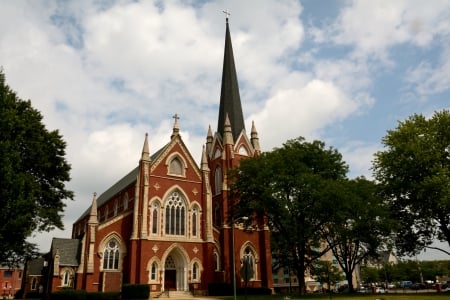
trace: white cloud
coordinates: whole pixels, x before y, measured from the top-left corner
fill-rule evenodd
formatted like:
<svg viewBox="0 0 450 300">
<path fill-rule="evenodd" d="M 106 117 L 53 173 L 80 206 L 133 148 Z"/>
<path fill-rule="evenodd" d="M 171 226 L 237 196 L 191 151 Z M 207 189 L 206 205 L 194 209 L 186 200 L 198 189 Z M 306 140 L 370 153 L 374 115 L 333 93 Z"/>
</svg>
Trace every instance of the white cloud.
<svg viewBox="0 0 450 300">
<path fill-rule="evenodd" d="M 255 121 L 261 140 L 261 144 L 264 145 L 265 150 L 270 150 L 274 147 L 280 145 L 288 139 L 290 139 L 302 136 L 308 139 L 320 137 L 320 130 L 327 125 L 340 120 L 344 118 L 357 110 L 359 105 L 358 103 L 350 99 L 335 85 L 331 82 L 325 82 L 317 79 L 313 79 L 303 86 L 281 89 L 266 102 L 262 110 L 252 115 L 250 118 Z"/>
</svg>

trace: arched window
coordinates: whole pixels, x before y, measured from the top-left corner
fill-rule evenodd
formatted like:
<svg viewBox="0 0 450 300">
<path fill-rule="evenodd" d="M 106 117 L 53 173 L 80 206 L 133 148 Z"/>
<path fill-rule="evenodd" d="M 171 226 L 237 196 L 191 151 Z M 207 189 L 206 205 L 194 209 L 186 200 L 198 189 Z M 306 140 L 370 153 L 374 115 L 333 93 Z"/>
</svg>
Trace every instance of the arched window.
<svg viewBox="0 0 450 300">
<path fill-rule="evenodd" d="M 194 208 L 192 214 L 192 236 L 197 237 L 198 233 L 198 208 Z"/>
<path fill-rule="evenodd" d="M 34 277 L 33 276 L 31 283 L 31 290 L 36 290 L 37 286 L 37 279 Z"/>
<path fill-rule="evenodd" d="M 104 251 L 103 258 L 103 269 L 106 270 L 118 270 L 119 268 L 119 254 L 120 256 L 119 246 L 116 240 L 115 239 L 111 239 L 107 244 Z"/>
<path fill-rule="evenodd" d="M 71 285 L 71 272 L 69 270 L 65 270 L 62 275 L 62 283 L 61 285 L 65 287 L 70 287 Z"/>
<path fill-rule="evenodd" d="M 238 152 L 241 156 L 242 155 L 248 156 L 248 152 L 245 146 L 241 145 L 239 148 Z"/>
<path fill-rule="evenodd" d="M 156 262 L 153 262 L 151 266 L 151 271 L 150 278 L 152 281 L 156 281 L 157 280 L 158 266 Z"/>
<path fill-rule="evenodd" d="M 155 204 L 153 204 L 151 217 L 152 219 L 152 228 L 151 233 L 153 234 L 157 234 L 158 232 L 158 216 L 159 212 L 158 210 L 158 206 L 155 202 Z"/>
<path fill-rule="evenodd" d="M 177 175 L 182 176 L 183 174 L 183 164 L 179 158 L 177 157 L 176 157 L 170 161 L 169 168 L 169 173 L 173 175 Z"/>
<path fill-rule="evenodd" d="M 168 235 L 185 235 L 185 227 L 186 213 L 185 204 L 182 196 L 176 191 L 171 194 L 166 202 L 165 213 L 165 233 Z"/>
<path fill-rule="evenodd" d="M 215 170 L 215 195 L 219 194 L 222 190 L 222 172 L 220 166 L 218 166 Z"/>
<path fill-rule="evenodd" d="M 199 267 L 197 262 L 196 261 L 193 265 L 192 274 L 192 280 L 197 281 L 199 278 Z"/>
<path fill-rule="evenodd" d="M 219 255 L 218 255 L 217 251 L 214 251 L 214 270 L 216 271 L 220 271 Z"/>
<path fill-rule="evenodd" d="M 256 262 L 254 254 L 250 247 L 247 247 L 244 252 L 244 254 L 242 260 L 242 268 L 247 267 L 252 273 L 251 272 L 252 276 L 248 279 L 252 280 L 255 280 L 256 278 Z"/>
<path fill-rule="evenodd" d="M 128 200 L 128 195 L 126 192 L 123 199 L 123 204 L 124 210 L 127 210 L 128 208 L 128 204 L 129 198 Z"/>
</svg>

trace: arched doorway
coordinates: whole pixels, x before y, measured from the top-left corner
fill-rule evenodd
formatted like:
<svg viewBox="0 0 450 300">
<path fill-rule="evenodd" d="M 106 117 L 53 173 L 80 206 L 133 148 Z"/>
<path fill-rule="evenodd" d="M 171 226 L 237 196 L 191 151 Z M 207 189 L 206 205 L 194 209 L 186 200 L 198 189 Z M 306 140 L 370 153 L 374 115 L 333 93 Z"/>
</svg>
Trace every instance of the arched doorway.
<svg viewBox="0 0 450 300">
<path fill-rule="evenodd" d="M 178 248 L 174 248 L 170 252 L 165 259 L 164 266 L 164 291 L 188 291 L 187 273 L 188 275 L 188 263 L 186 258 L 182 251 Z"/>
</svg>

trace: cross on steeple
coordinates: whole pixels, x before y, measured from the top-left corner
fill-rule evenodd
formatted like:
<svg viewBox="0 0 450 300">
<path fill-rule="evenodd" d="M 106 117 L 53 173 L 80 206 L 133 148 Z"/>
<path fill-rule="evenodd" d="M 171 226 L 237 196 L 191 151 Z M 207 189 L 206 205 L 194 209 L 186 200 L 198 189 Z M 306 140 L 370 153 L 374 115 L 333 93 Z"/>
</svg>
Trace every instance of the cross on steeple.
<svg viewBox="0 0 450 300">
<path fill-rule="evenodd" d="M 176 125 L 178 123 L 178 119 L 180 119 L 180 117 L 179 116 L 176 112 L 174 116 L 171 117 L 174 118 L 175 122 Z"/>
<path fill-rule="evenodd" d="M 171 137 L 173 138 L 175 136 L 179 134 L 179 130 L 178 119 L 180 119 L 179 115 L 177 113 L 171 118 L 174 118 L 175 121 L 173 127 L 173 133 Z"/>
<path fill-rule="evenodd" d="M 228 22 L 228 19 L 231 14 L 228 9 L 224 10 L 223 9 L 223 13 L 226 15 L 226 19 Z"/>
</svg>

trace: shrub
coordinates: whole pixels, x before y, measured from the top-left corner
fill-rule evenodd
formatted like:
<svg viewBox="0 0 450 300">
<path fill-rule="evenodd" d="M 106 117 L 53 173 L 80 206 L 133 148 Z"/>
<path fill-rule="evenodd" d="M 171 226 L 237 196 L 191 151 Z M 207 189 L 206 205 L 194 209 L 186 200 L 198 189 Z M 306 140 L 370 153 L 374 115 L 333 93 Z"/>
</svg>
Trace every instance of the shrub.
<svg viewBox="0 0 450 300">
<path fill-rule="evenodd" d="M 87 292 L 83 290 L 66 289 L 62 289 L 62 290 L 54 292 L 50 294 L 50 300 L 86 300 L 87 296 Z"/>
<path fill-rule="evenodd" d="M 148 284 L 124 284 L 122 287 L 122 299 L 147 299 L 149 298 L 150 288 Z"/>
<path fill-rule="evenodd" d="M 230 284 L 226 283 L 222 283 L 218 282 L 220 283 L 210 283 L 208 286 L 208 295 L 213 296 L 228 296 L 233 295 L 233 286 Z"/>
<path fill-rule="evenodd" d="M 116 300 L 120 299 L 120 293 L 118 292 L 91 292 L 87 293 L 87 299 L 85 300 Z"/>
</svg>

